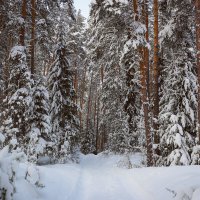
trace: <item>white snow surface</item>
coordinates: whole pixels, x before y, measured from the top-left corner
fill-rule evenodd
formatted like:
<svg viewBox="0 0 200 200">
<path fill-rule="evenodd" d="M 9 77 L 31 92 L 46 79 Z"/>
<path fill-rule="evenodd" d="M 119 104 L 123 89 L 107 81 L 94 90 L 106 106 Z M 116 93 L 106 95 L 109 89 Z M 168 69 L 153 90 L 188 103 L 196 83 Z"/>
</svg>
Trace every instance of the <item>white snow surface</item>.
<svg viewBox="0 0 200 200">
<path fill-rule="evenodd" d="M 94 155 L 90 154 L 85 156 L 81 155 L 80 164 L 74 164 L 70 163 L 66 164 L 49 165 L 43 166 L 36 166 L 39 173 L 41 187 L 31 184 L 26 180 L 24 178 L 24 172 L 27 168 L 27 164 L 20 164 L 20 169 L 17 173 L 16 178 L 16 192 L 14 196 L 14 200 L 94 200 L 184 200 L 200 200 L 200 166 L 189 166 L 150 168 L 143 167 L 141 163 L 143 159 L 140 153 L 131 156 L 131 160 L 133 168 L 129 169 L 123 167 L 119 168 L 118 162 L 119 163 L 125 160 L 123 156 L 115 155 L 102 155 L 104 154 Z M 36 173 L 37 179 L 39 175 Z"/>
</svg>

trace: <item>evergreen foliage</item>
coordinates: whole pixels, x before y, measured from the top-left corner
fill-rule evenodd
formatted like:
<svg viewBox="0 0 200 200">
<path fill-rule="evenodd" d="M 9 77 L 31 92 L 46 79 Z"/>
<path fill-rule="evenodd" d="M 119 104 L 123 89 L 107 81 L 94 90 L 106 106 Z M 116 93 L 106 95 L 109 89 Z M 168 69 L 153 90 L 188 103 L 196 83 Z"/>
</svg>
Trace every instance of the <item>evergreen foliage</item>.
<svg viewBox="0 0 200 200">
<path fill-rule="evenodd" d="M 25 47 L 21 46 L 16 46 L 11 49 L 10 56 L 11 67 L 9 82 L 7 95 L 4 101 L 6 106 L 3 115 L 4 119 L 3 124 L 2 131 L 5 135 L 6 139 L 6 144 L 11 144 L 14 148 L 16 145 L 20 147 L 24 150 L 27 148 L 28 142 L 28 132 L 30 129 L 30 118 L 32 103 L 32 99 L 31 86 L 32 82 L 26 61 L 26 51 Z"/>
<path fill-rule="evenodd" d="M 72 0 L 27 1 L 23 0 L 4 1 L 0 0 L 0 125 L 0 147 L 5 148 L 8 144 L 11 155 L 16 150 L 25 153 L 29 162 L 38 163 L 46 159 L 46 163 L 64 163 L 70 160 L 77 161 L 77 151 L 87 154 L 92 153 L 109 152 L 127 155 L 131 153 L 144 150 L 147 154 L 147 165 L 153 165 L 151 152 L 154 152 L 155 165 L 160 166 L 200 164 L 200 159 L 198 113 L 199 96 L 198 69 L 198 40 L 198 18 L 195 22 L 193 1 L 173 0 L 174 1 L 165 0 L 159 1 L 159 19 L 157 24 L 156 1 L 118 0 L 95 0 L 91 2 L 88 26 L 80 11 L 76 12 Z M 157 45 L 157 32 L 159 32 L 159 45 Z M 154 16 L 147 11 L 154 11 Z M 158 24 L 159 30 L 155 30 Z M 152 140 L 155 144 L 152 148 Z M 158 117 L 155 110 L 159 112 Z"/>
<path fill-rule="evenodd" d="M 41 156 L 47 156 L 48 154 L 47 148 L 48 144 L 51 140 L 51 125 L 49 111 L 49 95 L 44 83 L 44 79 L 43 81 L 40 77 L 33 89 L 32 87 L 33 95 L 32 93 L 33 99 L 33 107 L 31 121 L 31 129 L 29 135 L 30 138 L 28 148 L 28 154 L 30 158 L 29 158 L 32 162 L 36 162 L 38 157 Z"/>
<path fill-rule="evenodd" d="M 53 137 L 53 141 L 55 142 L 57 155 L 59 159 L 63 159 L 66 154 L 72 153 L 73 144 L 75 144 L 77 128 L 78 128 L 78 121 L 76 117 L 77 107 L 73 101 L 75 97 L 75 93 L 73 85 L 73 75 L 71 67 L 70 69 L 70 64 L 67 58 L 67 50 L 65 46 L 60 42 L 57 46 L 55 54 L 55 60 L 51 68 L 49 75 L 48 81 L 50 96 L 50 110 L 52 127 Z"/>
<path fill-rule="evenodd" d="M 160 104 L 161 111 L 160 112 L 159 119 L 160 129 L 159 129 L 161 140 L 160 144 L 161 154 L 161 158 L 158 163 L 162 165 L 187 165 L 191 163 L 191 155 L 192 149 L 196 135 L 197 100 L 196 96 L 197 88 L 197 81 L 196 74 L 193 62 L 195 59 L 193 50 L 194 46 L 192 26 L 192 18 L 187 14 L 192 13 L 193 9 L 189 2 L 182 1 L 178 1 L 171 2 L 167 4 L 168 18 L 169 16 L 168 22 L 160 33 L 161 37 L 161 42 L 163 53 L 164 66 L 163 73 L 163 86 Z"/>
</svg>

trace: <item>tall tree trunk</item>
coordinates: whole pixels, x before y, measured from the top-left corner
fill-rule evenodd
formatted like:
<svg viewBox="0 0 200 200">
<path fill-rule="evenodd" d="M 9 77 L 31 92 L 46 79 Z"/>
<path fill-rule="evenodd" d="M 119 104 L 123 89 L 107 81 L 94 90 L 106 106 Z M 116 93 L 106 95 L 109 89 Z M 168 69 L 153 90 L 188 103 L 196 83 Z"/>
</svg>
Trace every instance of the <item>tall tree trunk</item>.
<svg viewBox="0 0 200 200">
<path fill-rule="evenodd" d="M 5 59 L 4 62 L 5 63 L 3 67 L 3 78 L 5 82 L 4 99 L 8 94 L 8 90 L 7 90 L 9 83 L 10 70 L 9 65 L 7 61 L 9 57 L 10 49 L 12 48 L 13 44 L 13 37 L 10 33 L 9 35 L 8 38 L 9 36 L 8 42 L 8 46 Z"/>
<path fill-rule="evenodd" d="M 140 65 L 141 81 L 141 87 L 142 85 L 141 91 L 141 95 L 142 95 L 141 99 L 144 112 L 145 133 L 146 137 L 147 155 L 147 166 L 152 166 L 153 164 L 153 157 L 152 144 L 152 140 L 150 131 L 149 120 L 149 111 L 148 107 L 149 103 L 148 102 L 148 89 L 147 85 L 148 81 L 149 59 L 148 53 L 149 55 L 148 49 L 145 47 L 140 46 L 139 48 L 138 46 L 138 51 L 141 57 Z M 142 15 L 140 18 L 142 23 L 146 24 L 147 30 L 146 34 L 145 35 L 146 40 L 148 41 L 148 11 L 148 5 L 146 0 L 143 0 L 142 7 Z M 133 0 L 133 7 L 135 15 L 135 20 L 138 21 L 138 4 L 137 0 Z"/>
<path fill-rule="evenodd" d="M 153 110 L 153 114 L 154 120 L 153 124 L 154 130 L 154 142 L 155 144 L 159 144 L 158 128 L 158 121 L 157 123 L 159 112 L 159 62 L 159 51 L 158 34 L 158 0 L 154 0 L 154 48 L 153 67 L 154 85 L 154 90 L 153 99 L 154 103 Z"/>
<path fill-rule="evenodd" d="M 99 96 L 97 93 L 98 98 L 97 96 L 97 112 L 96 127 L 96 153 L 98 154 L 100 148 L 98 147 L 100 146 L 99 143 L 99 117 L 100 103 Z"/>
<path fill-rule="evenodd" d="M 20 27 L 19 36 L 19 43 L 22 47 L 23 46 L 26 44 L 24 43 L 25 37 L 25 24 L 26 23 L 24 23 L 21 28 Z M 26 16 L 27 15 L 26 8 L 27 3 L 26 0 L 23 0 L 22 4 L 22 8 L 21 13 L 22 17 L 24 20 L 24 22 L 25 22 Z"/>
<path fill-rule="evenodd" d="M 150 72 L 149 68 L 150 64 L 149 66 L 149 51 L 148 47 L 145 47 L 144 50 L 144 62 L 146 67 L 147 87 L 147 96 L 149 100 L 150 96 L 150 92 L 149 79 L 149 70 Z M 146 31 L 145 36 L 146 40 L 149 44 L 149 23 L 148 8 L 149 2 L 148 0 L 144 0 L 144 4 L 143 7 L 144 5 L 143 11 L 144 15 L 143 13 L 145 20 Z"/>
<path fill-rule="evenodd" d="M 92 102 L 91 104 L 92 100 L 92 88 L 93 76 L 92 74 L 91 78 L 89 91 L 88 100 L 87 110 L 86 125 L 86 132 L 90 131 L 89 130 L 90 117 L 91 113 L 91 106 Z"/>
<path fill-rule="evenodd" d="M 93 123 L 94 129 L 95 131 L 96 125 L 96 120 L 97 106 L 97 94 L 96 96 L 97 92 L 97 85 L 96 87 L 95 94 L 94 107 L 94 112 L 93 121 L 94 125 Z"/>
<path fill-rule="evenodd" d="M 100 69 L 101 77 L 101 81 L 102 87 L 103 89 L 104 76 L 104 67 L 101 67 Z"/>
<path fill-rule="evenodd" d="M 200 145 L 200 1 L 198 0 L 196 0 L 195 4 L 196 12 L 196 38 L 197 54 L 197 62 L 198 78 L 198 86 L 199 84 L 198 89 L 198 140 Z"/>
<path fill-rule="evenodd" d="M 31 0 L 31 39 L 30 46 L 31 62 L 31 73 L 32 75 L 35 74 L 35 21 L 36 15 L 35 0 Z"/>
<path fill-rule="evenodd" d="M 74 72 L 75 70 L 73 81 L 75 91 L 76 95 L 74 101 L 77 105 L 78 102 L 78 94 L 77 96 L 78 92 L 78 67 L 77 69 L 78 64 L 77 61 L 77 57 L 78 57 L 76 48 L 74 46 L 74 50 L 76 57 L 75 55 L 74 64 Z"/>
<path fill-rule="evenodd" d="M 31 24 L 31 38 L 30 45 L 31 65 L 31 73 L 32 75 L 35 74 L 35 29 L 36 13 L 35 0 L 31 0 L 31 21 L 32 19 Z"/>
<path fill-rule="evenodd" d="M 134 16 L 134 20 L 137 21 L 138 21 L 138 0 L 133 0 L 133 6 Z"/>
<path fill-rule="evenodd" d="M 81 90 L 80 101 L 80 110 L 81 108 L 80 112 L 80 116 L 79 114 L 80 120 L 80 132 L 82 132 L 83 126 L 83 119 L 82 115 L 83 109 L 84 99 L 85 87 L 85 83 L 86 77 L 87 69 L 85 66 L 84 71 L 84 78 L 83 78 L 80 90 Z"/>
<path fill-rule="evenodd" d="M 100 152 L 104 151 L 105 141 L 105 137 L 106 139 L 105 135 L 107 134 L 106 131 L 106 127 L 105 123 L 103 123 L 100 128 L 99 135 L 99 150 Z M 100 67 L 100 71 L 101 87 L 101 91 L 103 94 L 104 80 L 104 67 L 102 67 L 104 66 Z M 105 115 L 105 112 L 104 103 L 101 108 L 101 115 Z"/>
<path fill-rule="evenodd" d="M 146 136 L 147 154 L 147 166 L 152 166 L 153 164 L 153 160 L 152 141 L 149 123 L 149 109 L 148 92 L 149 94 L 148 87 L 148 78 L 149 72 L 148 74 L 149 68 L 149 52 L 147 47 L 143 47 L 142 49 L 140 46 L 139 50 L 141 54 L 140 71 L 141 69 L 141 81 L 142 91 L 141 89 L 142 95 L 142 101 L 144 113 L 144 117 L 145 129 Z M 146 26 L 147 32 L 146 30 L 145 37 L 148 43 L 149 38 L 148 33 L 148 7 L 147 0 L 143 0 L 142 11 L 142 21 Z"/>
<path fill-rule="evenodd" d="M 78 101 L 78 94 L 77 96 L 78 92 L 78 72 L 76 64 L 77 65 L 76 61 L 75 63 L 75 69 L 74 82 L 74 87 L 76 95 L 74 101 L 77 105 Z"/>
</svg>

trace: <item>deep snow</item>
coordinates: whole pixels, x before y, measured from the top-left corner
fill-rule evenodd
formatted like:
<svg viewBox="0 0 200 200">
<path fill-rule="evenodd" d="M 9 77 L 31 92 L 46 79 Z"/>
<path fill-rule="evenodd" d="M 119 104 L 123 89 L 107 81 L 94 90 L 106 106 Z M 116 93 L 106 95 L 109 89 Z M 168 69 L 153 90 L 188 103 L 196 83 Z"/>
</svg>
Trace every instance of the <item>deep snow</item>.
<svg viewBox="0 0 200 200">
<path fill-rule="evenodd" d="M 34 183 L 34 177 L 39 175 L 33 170 L 30 170 L 30 179 L 33 179 L 28 181 L 24 179 L 24 172 L 27 171 L 27 164 L 20 164 L 20 166 L 16 176 L 17 180 L 16 192 L 14 196 L 14 200 L 175 200 L 200 200 L 200 166 L 177 167 L 145 168 L 146 167 L 136 167 L 141 166 L 142 158 L 140 154 L 136 154 L 131 157 L 131 160 L 134 168 L 130 169 L 122 168 L 120 163 L 124 158 L 121 156 L 112 155 L 106 156 L 101 154 L 96 156 L 94 155 L 81 156 L 80 163 L 78 164 L 72 164 L 39 166 L 37 167 L 40 178 L 39 184 L 44 187 L 33 186 L 29 182 Z"/>
</svg>

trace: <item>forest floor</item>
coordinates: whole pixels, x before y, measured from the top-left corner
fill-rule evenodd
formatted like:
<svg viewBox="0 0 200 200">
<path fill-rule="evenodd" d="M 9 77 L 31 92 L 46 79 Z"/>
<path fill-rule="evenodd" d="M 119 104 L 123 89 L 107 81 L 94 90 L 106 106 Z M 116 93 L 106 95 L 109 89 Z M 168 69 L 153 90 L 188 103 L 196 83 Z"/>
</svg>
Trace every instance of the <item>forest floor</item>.
<svg viewBox="0 0 200 200">
<path fill-rule="evenodd" d="M 134 168 L 128 169 L 122 164 L 128 162 L 123 156 L 111 155 L 106 156 L 101 154 L 99 155 L 81 155 L 80 164 L 63 164 L 40 166 L 37 167 L 40 177 L 40 183 L 44 187 L 38 187 L 27 182 L 24 178 L 24 174 L 19 172 L 17 173 L 16 192 L 14 196 L 14 200 L 175 200 L 200 200 L 200 166 L 173 167 L 147 168 L 143 167 L 142 164 L 143 157 L 139 154 L 131 155 L 131 161 Z M 27 164 L 20 164 L 20 169 L 27 168 Z"/>
</svg>

